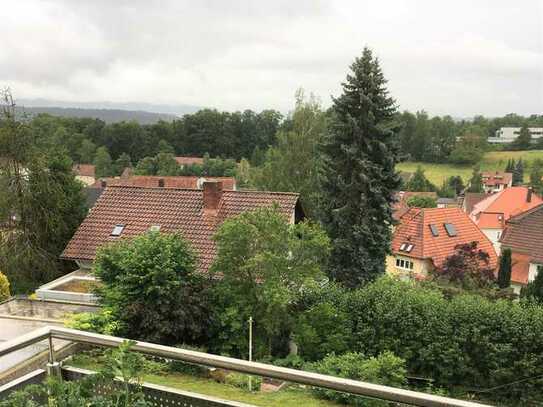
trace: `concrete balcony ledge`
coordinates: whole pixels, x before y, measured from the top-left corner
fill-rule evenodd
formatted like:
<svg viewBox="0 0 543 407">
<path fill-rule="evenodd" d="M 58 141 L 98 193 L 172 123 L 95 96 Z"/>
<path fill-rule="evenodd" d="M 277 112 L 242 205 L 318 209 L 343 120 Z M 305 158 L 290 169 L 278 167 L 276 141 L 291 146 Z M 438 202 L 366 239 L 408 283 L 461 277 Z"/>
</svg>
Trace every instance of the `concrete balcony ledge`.
<svg viewBox="0 0 543 407">
<path fill-rule="evenodd" d="M 87 274 L 83 274 L 80 270 L 77 270 L 43 285 L 36 290 L 36 294 L 39 299 L 46 300 L 54 300 L 79 303 L 88 304 L 95 304 L 98 302 L 98 298 L 95 294 L 63 290 L 59 289 L 61 287 L 67 284 L 78 282 L 93 282 L 97 281 L 95 277 Z"/>
</svg>

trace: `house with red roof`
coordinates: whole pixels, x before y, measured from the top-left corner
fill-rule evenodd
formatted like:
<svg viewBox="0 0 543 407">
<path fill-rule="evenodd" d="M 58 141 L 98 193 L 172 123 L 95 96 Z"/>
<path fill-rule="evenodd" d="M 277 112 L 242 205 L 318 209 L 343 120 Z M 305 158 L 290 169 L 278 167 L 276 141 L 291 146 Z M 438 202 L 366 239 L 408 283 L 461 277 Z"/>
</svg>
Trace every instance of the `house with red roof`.
<svg viewBox="0 0 543 407">
<path fill-rule="evenodd" d="M 500 240 L 502 248 L 507 248 L 511 249 L 512 255 L 512 266 L 511 285 L 516 293 L 520 293 L 521 288 L 525 286 L 528 282 L 533 281 L 538 273 L 543 272 L 543 203 L 532 208 L 507 220 L 505 228 Z"/>
<path fill-rule="evenodd" d="M 531 188 L 520 186 L 516 186 L 507 188 L 498 193 L 492 194 L 474 205 L 470 215 L 470 217 L 492 242 L 497 253 L 500 253 L 500 238 L 505 227 L 506 222 L 511 217 L 526 211 L 542 203 L 543 200 L 533 192 Z"/>
<path fill-rule="evenodd" d="M 111 185 L 105 189 L 62 253 L 62 258 L 76 261 L 83 270 L 89 270 L 95 258 L 97 249 L 106 244 L 140 235 L 150 230 L 157 230 L 168 233 L 180 233 L 190 243 L 198 258 L 198 269 L 205 273 L 212 263 L 216 254 L 215 244 L 212 238 L 219 226 L 228 218 L 250 210 L 277 204 L 280 211 L 292 224 L 304 219 L 304 213 L 299 201 L 299 194 L 290 193 L 255 191 L 224 190 L 222 181 L 205 181 L 200 189 L 173 187 L 151 187 L 145 186 Z"/>
<path fill-rule="evenodd" d="M 76 179 L 77 179 L 87 186 L 89 186 L 95 183 L 95 166 L 90 164 L 74 164 L 72 169 L 75 174 Z"/>
<path fill-rule="evenodd" d="M 478 242 L 478 248 L 488 253 L 490 262 L 489 266 L 494 269 L 497 264 L 497 256 L 491 242 L 469 217 L 459 208 L 410 208 L 400 219 L 399 223 L 394 231 L 392 241 L 392 253 L 387 258 L 387 273 L 405 278 L 424 278 L 434 269 L 441 266 L 446 258 L 453 254 L 457 245 L 469 243 L 474 241 Z"/>
<path fill-rule="evenodd" d="M 149 187 L 158 188 L 156 187 L 177 188 L 201 189 L 205 181 L 221 181 L 223 189 L 232 190 L 237 190 L 236 178 L 232 177 L 209 177 L 187 176 L 150 176 L 134 175 L 132 176 L 110 178 L 103 178 L 96 181 L 93 185 L 94 188 L 104 188 L 108 186 L 128 186 Z"/>
<path fill-rule="evenodd" d="M 499 192 L 503 190 L 512 186 L 513 174 L 508 172 L 494 171 L 481 172 L 483 187 L 485 193 L 492 193 Z"/>
</svg>

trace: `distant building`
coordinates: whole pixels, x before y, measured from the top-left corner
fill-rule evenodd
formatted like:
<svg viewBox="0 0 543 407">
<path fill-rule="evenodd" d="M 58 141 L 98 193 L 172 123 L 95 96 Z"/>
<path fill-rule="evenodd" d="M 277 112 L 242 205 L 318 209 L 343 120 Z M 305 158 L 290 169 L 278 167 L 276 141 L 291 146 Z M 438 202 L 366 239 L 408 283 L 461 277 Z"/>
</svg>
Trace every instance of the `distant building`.
<svg viewBox="0 0 543 407">
<path fill-rule="evenodd" d="M 455 198 L 450 198 L 442 197 L 437 199 L 436 204 L 437 202 L 437 208 L 457 208 L 459 207 L 459 203 L 457 199 Z"/>
<path fill-rule="evenodd" d="M 526 211 L 542 203 L 543 200 L 533 192 L 531 188 L 519 186 L 504 189 L 500 192 L 489 195 L 484 199 L 474 205 L 470 215 L 471 218 L 481 230 L 493 243 L 497 253 L 500 253 L 500 238 L 505 226 L 507 220 L 511 217 Z"/>
<path fill-rule="evenodd" d="M 237 190 L 236 178 L 232 177 L 209 177 L 187 176 L 136 176 L 105 178 L 98 179 L 92 186 L 94 188 L 104 188 L 108 186 L 131 186 L 155 188 L 163 187 L 170 188 L 201 189 L 204 182 L 209 181 L 221 181 L 223 190 Z"/>
<path fill-rule="evenodd" d="M 77 179 L 87 186 L 89 186 L 95 183 L 95 166 L 90 164 L 75 164 L 72 169 L 75 174 L 76 178 Z"/>
<path fill-rule="evenodd" d="M 520 293 L 521 288 L 529 282 L 534 280 L 537 274 L 543 272 L 543 203 L 533 208 L 516 216 L 510 218 L 506 223 L 506 227 L 501 239 L 501 244 L 502 248 L 510 248 L 512 252 L 512 268 L 511 285 L 516 293 Z"/>
<path fill-rule="evenodd" d="M 481 174 L 485 193 L 493 193 L 501 191 L 506 188 L 511 187 L 512 185 L 513 174 L 512 173 L 497 171 L 493 172 L 489 171 L 487 172 L 482 172 Z"/>
<path fill-rule="evenodd" d="M 495 132 L 495 137 L 489 137 L 487 142 L 492 143 L 501 144 L 513 142 L 520 134 L 521 127 L 502 127 Z M 531 134 L 532 140 L 536 140 L 539 138 L 543 137 L 543 128 L 537 128 L 528 128 Z"/>
<path fill-rule="evenodd" d="M 392 254 L 387 256 L 386 267 L 387 273 L 407 279 L 408 278 L 423 279 L 434 269 L 441 266 L 446 258 L 455 253 L 455 247 L 460 244 L 466 244 L 474 241 L 478 242 L 478 248 L 486 252 L 490 257 L 490 267 L 494 269 L 497 264 L 497 256 L 492 244 L 489 240 L 466 214 L 459 208 L 411 208 L 400 218 L 400 222 L 393 233 L 392 246 Z"/>
</svg>

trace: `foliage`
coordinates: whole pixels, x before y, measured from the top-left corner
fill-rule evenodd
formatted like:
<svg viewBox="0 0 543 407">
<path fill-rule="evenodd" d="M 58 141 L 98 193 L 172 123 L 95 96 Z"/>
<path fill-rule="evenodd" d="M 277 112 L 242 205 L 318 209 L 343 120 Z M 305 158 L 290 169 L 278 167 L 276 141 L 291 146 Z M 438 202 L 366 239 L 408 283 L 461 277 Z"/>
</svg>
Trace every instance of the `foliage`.
<svg viewBox="0 0 543 407">
<path fill-rule="evenodd" d="M 369 48 L 365 48 L 360 57 L 356 58 L 343 85 L 343 94 L 333 101 L 331 124 L 322 144 L 323 167 L 321 220 L 332 241 L 332 251 L 329 273 L 332 278 L 354 287 L 371 280 L 384 272 L 385 257 L 389 250 L 391 237 L 390 226 L 393 222 L 391 206 L 401 182 L 399 175 L 395 172 L 395 165 L 400 158 L 396 137 L 397 124 L 394 120 L 396 107 L 386 88 L 386 82 L 378 60 Z"/>
<path fill-rule="evenodd" d="M 473 170 L 472 176 L 469 182 L 469 185 L 468 192 L 479 193 L 484 192 L 482 175 L 480 171 L 479 167 L 475 167 Z"/>
<path fill-rule="evenodd" d="M 533 281 L 529 282 L 526 287 L 524 287 L 521 293 L 522 297 L 530 299 L 543 305 L 543 272 L 540 268 Z"/>
<path fill-rule="evenodd" d="M 511 149 L 518 150 L 527 150 L 531 148 L 532 137 L 528 127 L 529 126 L 523 125 L 520 130 L 519 135 L 511 144 Z"/>
<path fill-rule="evenodd" d="M 69 328 L 111 335 L 113 335 L 120 330 L 119 322 L 114 319 L 111 310 L 106 309 L 95 313 L 86 312 L 68 315 L 64 322 L 64 325 Z"/>
<path fill-rule="evenodd" d="M 113 166 L 112 159 L 106 147 L 101 147 L 97 148 L 94 160 L 95 170 L 95 174 L 97 178 L 109 177 L 113 176 L 115 171 Z"/>
<path fill-rule="evenodd" d="M 423 168 L 420 165 L 406 185 L 406 191 L 423 192 L 431 192 L 436 191 L 436 187 L 425 177 Z"/>
<path fill-rule="evenodd" d="M 126 168 L 131 168 L 132 164 L 131 159 L 129 155 L 125 153 L 123 153 L 115 160 L 114 165 L 116 175 L 121 175 Z"/>
<path fill-rule="evenodd" d="M 456 176 L 452 176 L 448 178 L 445 182 L 447 186 L 451 188 L 454 192 L 454 196 L 461 194 L 464 191 L 465 187 L 462 177 L 461 177 L 457 175 Z"/>
<path fill-rule="evenodd" d="M 395 387 L 403 387 L 406 383 L 406 376 L 407 372 L 404 359 L 395 356 L 392 352 L 386 351 L 375 357 L 366 358 L 363 353 L 350 352 L 337 356 L 333 353 L 320 361 L 307 365 L 308 369 L 324 374 Z M 388 402 L 374 400 L 346 393 L 315 387 L 312 389 L 318 396 L 353 406 L 369 406 L 373 407 L 384 406 L 389 406 Z"/>
<path fill-rule="evenodd" d="M 530 185 L 537 194 L 543 195 L 543 159 L 537 159 L 533 161 L 531 166 L 530 177 Z"/>
<path fill-rule="evenodd" d="M 231 372 L 226 375 L 225 379 L 225 383 L 242 389 L 249 390 L 249 378 L 251 378 L 251 387 L 253 391 L 259 391 L 262 381 L 262 376 L 251 376 L 246 374 Z"/>
<path fill-rule="evenodd" d="M 10 284 L 8 279 L 4 274 L 0 272 L 0 302 L 5 300 L 9 298 L 11 294 L 10 293 Z"/>
<path fill-rule="evenodd" d="M 512 182 L 514 186 L 523 184 L 524 174 L 524 165 L 522 159 L 519 159 L 516 163 L 513 172 Z"/>
<path fill-rule="evenodd" d="M 98 290 L 100 302 L 104 310 L 111 313 L 110 317 L 115 322 L 113 326 L 114 334 L 155 343 L 172 344 L 183 342 L 197 342 L 207 334 L 208 315 L 205 291 L 206 285 L 206 278 L 195 270 L 195 258 L 187 243 L 180 235 L 149 232 L 130 240 L 121 240 L 98 249 L 93 269 L 96 276 L 100 278 L 103 284 Z"/>
<path fill-rule="evenodd" d="M 91 164 L 94 160 L 96 149 L 96 145 L 91 141 L 85 138 L 81 143 L 81 145 L 77 151 L 77 154 L 79 159 L 79 163 L 87 164 Z"/>
<path fill-rule="evenodd" d="M 497 282 L 499 287 L 503 289 L 510 287 L 511 281 L 512 264 L 511 257 L 511 249 L 507 248 L 502 248 L 501 253 Z"/>
<path fill-rule="evenodd" d="M 8 92 L 3 94 L 5 104 L 0 115 L 0 186 L 3 192 L 0 196 L 0 222 L 4 231 L 0 235 L 0 267 L 5 273 L 11 283 L 14 292 L 25 292 L 56 276 L 70 265 L 60 263 L 59 256 L 86 213 L 85 201 L 81 183 L 76 180 L 72 171 L 72 162 L 65 153 L 63 146 L 57 145 L 54 138 L 41 139 L 39 133 L 34 133 L 27 122 L 16 120 L 11 96 Z"/>
<path fill-rule="evenodd" d="M 472 242 L 455 246 L 455 253 L 449 256 L 444 260 L 442 265 L 438 267 L 434 270 L 434 275 L 439 279 L 443 279 L 458 284 L 464 288 L 475 287 L 487 287 L 493 283 L 495 278 L 493 269 L 490 265 L 490 255 L 482 249 L 478 249 L 478 243 L 474 241 Z"/>
<path fill-rule="evenodd" d="M 260 168 L 253 170 L 252 182 L 257 188 L 272 191 L 280 191 L 299 192 L 304 209 L 308 217 L 314 218 L 317 207 L 319 186 L 318 182 L 320 159 L 317 147 L 326 131 L 326 122 L 325 115 L 321 108 L 320 104 L 312 94 L 307 100 L 301 88 L 296 95 L 296 104 L 294 110 L 288 119 L 288 123 L 277 135 L 277 141 L 275 145 L 269 147 L 266 153 L 264 162 Z"/>
<path fill-rule="evenodd" d="M 97 407 L 146 407 L 151 405 L 144 400 L 141 388 L 141 379 L 140 375 L 145 361 L 141 355 L 130 352 L 130 348 L 134 343 L 125 341 L 118 348 L 108 351 L 105 365 L 98 373 L 76 381 L 64 381 L 50 377 L 44 385 L 35 385 L 27 386 L 24 390 L 13 393 L 4 401 L 0 401 L 0 407 L 44 407 L 48 406 L 63 407 L 78 407 L 83 405 Z M 105 395 L 98 395 L 94 388 L 99 385 L 110 385 L 116 377 L 120 378 L 115 390 Z"/>
<path fill-rule="evenodd" d="M 430 196 L 424 196 L 416 195 L 407 199 L 407 202 L 406 202 L 409 207 L 426 208 L 435 208 L 437 207 L 437 203 L 436 199 Z"/>
<path fill-rule="evenodd" d="M 351 333 L 348 315 L 342 310 L 337 308 L 335 305 L 328 302 L 324 302 L 315 304 L 300 315 L 294 329 L 294 339 L 299 348 L 299 352 L 302 357 L 307 360 L 318 360 L 323 358 L 332 350 L 338 353 L 342 353 L 348 351 L 350 347 L 350 337 Z"/>
<path fill-rule="evenodd" d="M 254 321 L 255 358 L 271 354 L 273 341 L 291 323 L 288 308 L 305 285 L 322 276 L 322 267 L 326 260 L 329 250 L 329 241 L 324 232 L 316 225 L 306 222 L 290 225 L 287 218 L 279 210 L 277 206 L 265 207 L 227 219 L 220 227 L 214 238 L 217 246 L 217 256 L 211 270 L 216 275 L 223 276 L 214 288 L 216 344 L 217 350 L 236 355 L 246 355 L 248 320 L 251 315 Z"/>
</svg>

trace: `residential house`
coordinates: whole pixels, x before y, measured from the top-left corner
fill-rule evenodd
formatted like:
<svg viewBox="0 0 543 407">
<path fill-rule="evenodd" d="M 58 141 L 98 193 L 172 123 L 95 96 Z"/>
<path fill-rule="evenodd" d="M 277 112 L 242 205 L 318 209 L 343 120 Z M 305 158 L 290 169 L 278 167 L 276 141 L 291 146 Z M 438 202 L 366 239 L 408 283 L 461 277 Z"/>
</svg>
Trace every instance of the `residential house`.
<svg viewBox="0 0 543 407">
<path fill-rule="evenodd" d="M 176 156 L 175 159 L 179 166 L 182 168 L 185 166 L 196 164 L 199 165 L 203 165 L 204 161 L 205 160 L 201 157 L 194 157 Z"/>
<path fill-rule="evenodd" d="M 520 134 L 521 128 L 519 127 L 503 127 L 495 131 L 495 137 L 488 137 L 487 141 L 490 143 L 499 144 L 503 144 L 510 143 L 516 140 Z M 537 142 L 537 139 L 543 137 L 543 128 L 530 127 L 528 130 L 530 133 L 533 142 Z"/>
<path fill-rule="evenodd" d="M 508 172 L 495 171 L 495 172 L 481 172 L 483 187 L 485 193 L 493 193 L 502 191 L 504 189 L 512 186 L 513 174 Z"/>
<path fill-rule="evenodd" d="M 507 188 L 497 193 L 487 196 L 486 198 L 474 205 L 473 209 L 470 214 L 471 218 L 492 242 L 497 253 L 500 253 L 500 238 L 507 220 L 511 217 L 526 211 L 542 203 L 543 201 L 540 197 L 533 193 L 532 189 L 527 187 L 518 186 Z"/>
<path fill-rule="evenodd" d="M 511 249 L 512 253 L 512 269 L 511 284 L 516 293 L 520 293 L 521 288 L 534 279 L 539 272 L 543 272 L 543 203 L 532 208 L 507 220 L 505 229 L 501 238 L 501 247 Z"/>
<path fill-rule="evenodd" d="M 90 164 L 75 164 L 72 169 L 75 174 L 76 178 L 77 179 L 87 186 L 93 185 L 95 182 L 95 166 Z"/>
<path fill-rule="evenodd" d="M 200 189 L 111 185 L 106 188 L 65 249 L 61 257 L 65 259 L 75 260 L 84 271 L 90 269 L 98 248 L 105 244 L 125 238 L 130 238 L 144 233 L 149 230 L 159 230 L 163 232 L 180 232 L 191 245 L 199 258 L 198 268 L 203 272 L 207 271 L 214 259 L 216 250 L 212 237 L 224 220 L 232 216 L 261 207 L 277 204 L 281 213 L 285 215 L 291 223 L 300 221 L 305 216 L 299 201 L 299 194 L 293 193 L 225 190 L 221 181 L 206 181 Z"/>
<path fill-rule="evenodd" d="M 221 181 L 222 183 L 223 189 L 232 190 L 237 190 L 236 178 L 232 177 L 209 177 L 187 176 L 128 176 L 130 177 L 103 178 L 96 181 L 92 187 L 96 188 L 116 185 L 119 186 L 159 187 L 176 188 L 201 189 L 204 182 L 209 181 Z"/>
<path fill-rule="evenodd" d="M 469 243 L 474 241 L 478 242 L 478 248 L 489 254 L 490 267 L 495 268 L 497 264 L 497 255 L 490 240 L 486 237 L 469 217 L 459 208 L 411 208 L 400 218 L 400 222 L 393 233 L 392 246 L 392 254 L 387 256 L 386 273 L 404 278 L 412 278 L 423 279 L 434 269 L 441 266 L 446 258 L 454 253 L 457 245 Z"/>
</svg>

